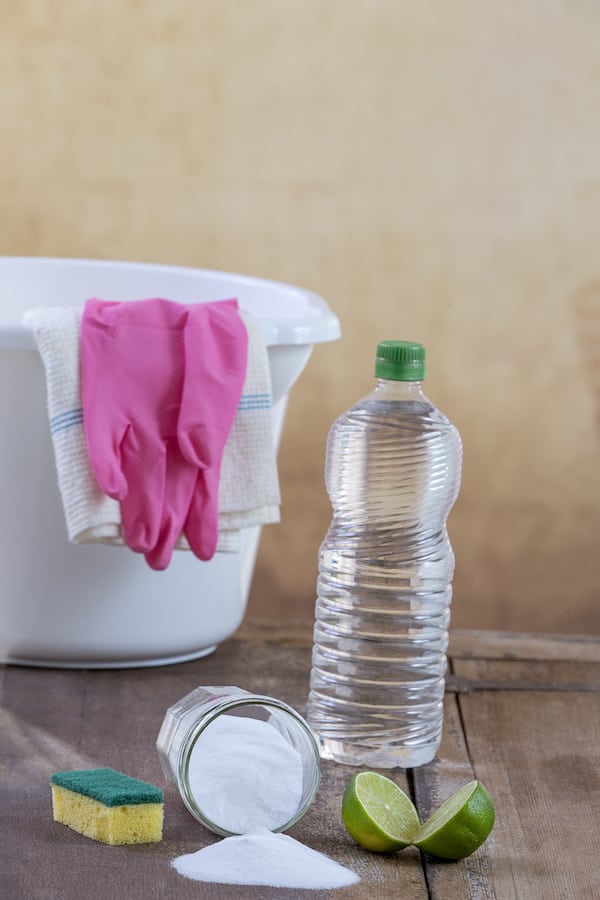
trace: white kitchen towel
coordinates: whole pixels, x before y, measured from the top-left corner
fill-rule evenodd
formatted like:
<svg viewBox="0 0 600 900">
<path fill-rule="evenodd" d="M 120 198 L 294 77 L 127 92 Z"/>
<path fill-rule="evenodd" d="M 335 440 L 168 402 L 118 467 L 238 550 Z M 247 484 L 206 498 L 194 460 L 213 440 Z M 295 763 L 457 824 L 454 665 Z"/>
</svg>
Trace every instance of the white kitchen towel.
<svg viewBox="0 0 600 900">
<path fill-rule="evenodd" d="M 59 485 L 69 539 L 75 543 L 101 542 L 122 545 L 124 541 L 119 503 L 103 493 L 97 484 L 89 462 L 83 423 L 81 391 L 80 342 L 81 311 L 74 308 L 35 308 L 24 314 L 23 322 L 32 329 L 45 371 L 48 414 Z M 248 333 L 248 368 L 244 387 L 232 429 L 223 455 L 219 493 L 219 552 L 236 552 L 239 546 L 240 529 L 279 521 L 280 496 L 273 431 L 271 382 L 267 351 L 257 322 L 250 314 L 240 311 Z M 177 544 L 178 549 L 190 549 L 182 534 Z"/>
</svg>

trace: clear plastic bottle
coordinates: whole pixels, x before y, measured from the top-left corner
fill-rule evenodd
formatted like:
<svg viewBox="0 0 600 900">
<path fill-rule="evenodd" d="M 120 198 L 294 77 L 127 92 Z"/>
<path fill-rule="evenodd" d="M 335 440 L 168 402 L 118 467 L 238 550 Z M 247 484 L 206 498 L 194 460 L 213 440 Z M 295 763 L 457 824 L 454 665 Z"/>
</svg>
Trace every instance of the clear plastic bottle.
<svg viewBox="0 0 600 900">
<path fill-rule="evenodd" d="M 331 427 L 326 454 L 326 481 L 334 518 L 320 550 L 313 656 L 307 719 L 318 741 L 321 757 L 349 764 L 383 768 L 419 766 L 433 760 L 441 739 L 448 633 L 454 559 L 445 524 L 459 491 L 463 448 L 457 428 L 424 396 L 425 351 L 421 344 L 385 340 L 378 345 L 375 369 L 377 384 L 373 391 L 343 414 Z"/>
</svg>

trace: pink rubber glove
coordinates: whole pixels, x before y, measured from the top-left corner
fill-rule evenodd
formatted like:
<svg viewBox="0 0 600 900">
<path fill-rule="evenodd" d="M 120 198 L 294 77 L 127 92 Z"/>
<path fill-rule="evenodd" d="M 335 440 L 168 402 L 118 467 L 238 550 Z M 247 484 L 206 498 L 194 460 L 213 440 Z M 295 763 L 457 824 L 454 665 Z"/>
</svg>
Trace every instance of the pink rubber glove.
<svg viewBox="0 0 600 900">
<path fill-rule="evenodd" d="M 243 388 L 246 374 L 248 336 L 240 316 L 222 303 L 205 305 L 204 314 L 188 321 L 184 334 L 185 372 L 178 428 L 179 445 L 187 461 L 201 469 L 184 528 L 184 532 L 193 551 L 201 559 L 210 559 L 214 554 L 218 541 L 218 492 L 223 451 L 232 426 Z M 198 391 L 202 394 L 202 418 L 199 426 L 197 413 Z"/>
<path fill-rule="evenodd" d="M 204 433 L 203 417 L 207 409 L 202 388 L 203 362 L 193 371 L 198 380 L 197 392 L 190 386 L 195 402 L 186 403 L 185 424 L 178 422 L 185 377 L 185 330 L 190 322 L 206 323 L 207 307 L 224 307 L 239 321 L 236 301 L 187 306 L 160 299 L 123 303 L 89 300 L 85 307 L 81 332 L 82 389 L 86 435 L 91 464 L 99 484 L 106 493 L 120 501 L 125 540 L 132 550 L 144 553 L 151 568 L 162 569 L 168 565 L 174 546 L 186 520 L 198 481 L 199 470 L 210 463 L 211 450 L 208 443 L 197 438 Z M 185 458 L 179 445 L 179 440 L 196 448 L 193 463 Z"/>
</svg>

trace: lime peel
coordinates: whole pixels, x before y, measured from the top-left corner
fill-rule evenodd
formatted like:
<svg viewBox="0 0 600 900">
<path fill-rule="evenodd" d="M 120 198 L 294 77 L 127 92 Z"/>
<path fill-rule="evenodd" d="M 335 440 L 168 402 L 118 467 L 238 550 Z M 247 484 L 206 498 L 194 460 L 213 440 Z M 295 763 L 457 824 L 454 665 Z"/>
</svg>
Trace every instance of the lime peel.
<svg viewBox="0 0 600 900">
<path fill-rule="evenodd" d="M 494 825 L 495 813 L 493 801 L 484 786 L 479 781 L 475 780 L 465 785 L 457 791 L 436 810 L 416 835 L 414 844 L 425 853 L 438 858 L 452 860 L 462 859 L 470 855 L 487 839 Z"/>
</svg>

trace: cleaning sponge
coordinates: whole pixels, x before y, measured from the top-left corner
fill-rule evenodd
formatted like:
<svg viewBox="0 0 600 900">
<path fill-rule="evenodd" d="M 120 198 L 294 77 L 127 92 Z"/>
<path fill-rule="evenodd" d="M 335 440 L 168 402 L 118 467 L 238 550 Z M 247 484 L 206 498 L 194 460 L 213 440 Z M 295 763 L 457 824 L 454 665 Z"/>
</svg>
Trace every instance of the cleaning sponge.
<svg viewBox="0 0 600 900">
<path fill-rule="evenodd" d="M 94 840 L 113 845 L 157 842 L 162 839 L 163 810 L 163 794 L 161 790 L 149 784 L 116 771 L 110 768 L 66 771 L 55 773 L 50 777 L 54 820 Z"/>
</svg>

